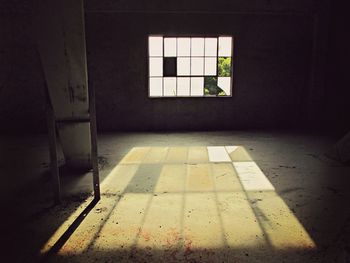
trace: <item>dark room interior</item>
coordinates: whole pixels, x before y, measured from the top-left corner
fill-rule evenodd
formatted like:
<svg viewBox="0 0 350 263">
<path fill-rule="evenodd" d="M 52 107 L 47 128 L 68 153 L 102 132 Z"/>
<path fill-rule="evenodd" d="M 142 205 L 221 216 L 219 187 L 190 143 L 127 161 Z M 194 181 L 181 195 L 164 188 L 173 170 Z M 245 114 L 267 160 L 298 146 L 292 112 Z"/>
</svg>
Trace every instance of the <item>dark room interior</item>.
<svg viewBox="0 0 350 263">
<path fill-rule="evenodd" d="M 350 92 L 348 66 L 350 59 L 348 29 L 350 23 L 346 0 L 179 0 L 175 1 L 147 0 L 0 0 L 0 96 L 1 262 L 239 262 L 350 262 Z"/>
</svg>

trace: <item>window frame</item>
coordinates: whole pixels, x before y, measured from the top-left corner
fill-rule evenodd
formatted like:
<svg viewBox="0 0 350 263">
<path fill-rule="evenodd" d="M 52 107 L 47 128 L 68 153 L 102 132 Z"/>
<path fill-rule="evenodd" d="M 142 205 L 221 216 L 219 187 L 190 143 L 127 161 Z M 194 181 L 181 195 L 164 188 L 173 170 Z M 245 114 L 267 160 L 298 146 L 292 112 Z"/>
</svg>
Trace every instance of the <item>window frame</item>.
<svg viewBox="0 0 350 263">
<path fill-rule="evenodd" d="M 233 98 L 234 75 L 233 77 L 234 69 L 234 46 L 235 38 L 233 35 L 223 34 L 212 35 L 212 34 L 207 35 L 203 34 L 197 35 L 199 34 L 181 34 L 177 35 L 167 34 L 147 34 L 147 57 L 146 61 L 147 93 L 149 99 L 157 99 L 162 98 L 166 99 L 187 98 Z M 164 47 L 164 38 L 191 38 L 217 38 L 217 55 L 215 58 L 218 60 L 220 56 L 218 55 L 219 49 L 219 37 L 231 37 L 231 61 L 230 68 L 231 66 L 230 75 L 230 95 L 221 96 L 215 95 L 191 95 L 191 87 L 190 90 L 190 94 L 185 96 L 186 95 L 164 96 L 164 80 L 165 76 L 163 71 L 163 76 L 150 76 L 150 58 L 165 58 Z M 163 37 L 162 49 L 163 48 L 162 56 L 150 56 L 149 37 Z M 150 91 L 150 82 L 152 77 L 155 78 L 162 78 L 162 96 L 151 96 Z M 189 75 L 179 76 L 177 75 L 172 78 L 176 78 L 176 89 L 177 87 L 177 78 L 187 77 L 191 79 L 191 78 L 202 77 L 218 77 L 218 62 L 216 68 L 216 75 L 205 75 L 205 62 L 204 64 L 203 75 Z M 205 47 L 203 56 L 192 56 L 191 53 L 189 54 L 190 61 L 192 57 L 197 58 L 210 58 L 215 56 L 205 56 Z M 176 59 L 178 57 L 176 51 Z M 182 57 L 188 57 L 186 56 L 179 56 Z M 177 45 L 176 48 L 177 51 Z"/>
</svg>

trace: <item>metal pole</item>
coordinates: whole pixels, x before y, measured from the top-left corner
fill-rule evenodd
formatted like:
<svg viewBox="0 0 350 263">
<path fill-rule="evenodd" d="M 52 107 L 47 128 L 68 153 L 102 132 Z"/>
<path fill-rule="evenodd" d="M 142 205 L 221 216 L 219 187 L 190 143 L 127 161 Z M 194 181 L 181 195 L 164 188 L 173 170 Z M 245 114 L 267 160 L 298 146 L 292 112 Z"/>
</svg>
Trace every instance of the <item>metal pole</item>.
<svg viewBox="0 0 350 263">
<path fill-rule="evenodd" d="M 98 161 L 97 138 L 97 126 L 96 121 L 95 98 L 95 94 L 94 90 L 90 84 L 89 86 L 87 65 L 86 48 L 86 44 L 85 23 L 84 0 L 82 0 L 83 23 L 83 36 L 85 40 L 84 44 L 85 56 L 85 61 L 86 61 L 85 65 L 86 85 L 88 86 L 89 102 L 90 126 L 91 148 L 91 157 L 93 173 L 93 182 L 94 196 L 95 200 L 100 200 L 100 183 L 99 176 Z"/>
<path fill-rule="evenodd" d="M 95 98 L 93 89 L 90 85 L 89 89 L 89 93 L 90 109 L 90 118 L 91 144 L 91 157 L 92 161 L 93 177 L 93 181 L 94 195 L 95 199 L 99 200 L 100 198 L 100 186 L 99 177 L 98 160 L 97 139 L 96 117 L 95 106 Z"/>
</svg>

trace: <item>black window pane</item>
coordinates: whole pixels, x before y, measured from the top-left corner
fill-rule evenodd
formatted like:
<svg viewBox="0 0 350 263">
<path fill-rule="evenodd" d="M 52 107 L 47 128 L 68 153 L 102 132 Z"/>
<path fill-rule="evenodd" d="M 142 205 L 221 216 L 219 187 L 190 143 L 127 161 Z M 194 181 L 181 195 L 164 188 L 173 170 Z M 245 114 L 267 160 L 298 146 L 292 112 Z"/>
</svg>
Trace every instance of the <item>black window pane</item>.
<svg viewBox="0 0 350 263">
<path fill-rule="evenodd" d="M 169 77 L 173 77 L 177 76 L 177 58 L 175 57 L 164 57 L 163 62 L 163 70 L 164 76 Z"/>
</svg>

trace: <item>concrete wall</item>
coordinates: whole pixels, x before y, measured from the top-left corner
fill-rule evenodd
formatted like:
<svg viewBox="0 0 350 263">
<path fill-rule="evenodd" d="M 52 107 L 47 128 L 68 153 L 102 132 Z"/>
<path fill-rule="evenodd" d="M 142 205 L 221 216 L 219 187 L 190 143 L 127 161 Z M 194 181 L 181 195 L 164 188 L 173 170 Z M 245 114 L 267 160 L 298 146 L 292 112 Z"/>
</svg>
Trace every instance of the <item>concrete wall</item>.
<svg viewBox="0 0 350 263">
<path fill-rule="evenodd" d="M 116 13 L 87 13 L 87 41 L 90 78 L 96 91 L 98 120 L 101 129 L 209 129 L 290 126 L 297 125 L 303 106 L 303 96 L 308 88 L 309 71 L 311 56 L 311 22 L 308 16 L 282 15 L 265 15 L 261 14 L 245 15 L 207 14 L 194 14 Z M 147 87 L 147 34 L 163 34 L 227 34 L 235 36 L 234 61 L 234 85 L 232 98 L 193 98 L 149 99 Z"/>
<path fill-rule="evenodd" d="M 134 1 L 86 0 L 86 25 L 89 77 L 90 84 L 96 91 L 97 119 L 99 130 L 125 130 L 200 129 L 277 128 L 287 127 L 302 128 L 314 123 L 322 123 L 324 114 L 320 114 L 324 97 L 323 62 L 315 59 L 324 56 L 327 19 L 327 1 L 296 0 L 236 1 L 175 1 L 171 2 L 158 0 L 148 1 Z M 235 38 L 234 63 L 234 85 L 232 98 L 148 99 L 147 94 L 147 34 L 232 34 Z M 6 122 L 6 129 L 17 127 L 16 116 L 23 127 L 21 120 L 32 120 L 38 124 L 45 117 L 39 106 L 32 107 L 29 101 L 38 99 L 37 106 L 42 98 L 38 96 L 42 83 L 41 70 L 36 62 L 37 58 L 31 53 L 33 58 L 19 63 L 27 63 L 32 71 L 29 76 L 32 80 L 19 82 L 15 88 L 20 94 L 30 83 L 35 91 L 26 93 L 27 99 L 20 102 L 29 110 L 23 116 L 16 113 L 17 98 L 11 92 L 9 85 L 3 85 L 1 93 L 7 92 L 4 105 L 0 105 L 0 118 Z M 23 48 L 31 45 L 27 39 L 20 42 Z M 22 69 L 16 69 L 16 75 L 22 75 Z M 18 23 L 28 24 L 22 17 Z M 23 34 L 20 30 L 12 29 L 12 32 Z M 315 35 L 315 20 L 319 28 Z M 9 19 L 14 19 L 13 14 L 9 14 Z M 321 30 L 324 37 L 319 37 Z M 3 124 L 0 129 L 5 130 Z M 40 125 L 35 129 L 41 129 Z"/>
<path fill-rule="evenodd" d="M 329 41 L 328 66 L 327 76 L 328 74 L 326 95 L 325 110 L 326 119 L 325 124 L 330 130 L 334 130 L 339 136 L 343 135 L 350 130 L 350 79 L 349 75 L 350 47 L 349 29 L 350 19 L 347 6 L 348 6 L 348 1 L 343 0 L 333 1 L 331 12 L 330 35 Z"/>
<path fill-rule="evenodd" d="M 0 131 L 12 133 L 15 132 L 21 133 L 24 131 L 44 131 L 46 126 L 45 120 L 44 103 L 44 80 L 41 69 L 40 60 L 34 42 L 34 38 L 32 34 L 32 5 L 30 1 L 0 1 Z"/>
</svg>

